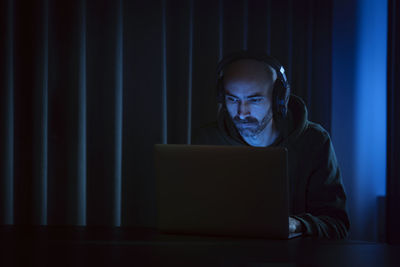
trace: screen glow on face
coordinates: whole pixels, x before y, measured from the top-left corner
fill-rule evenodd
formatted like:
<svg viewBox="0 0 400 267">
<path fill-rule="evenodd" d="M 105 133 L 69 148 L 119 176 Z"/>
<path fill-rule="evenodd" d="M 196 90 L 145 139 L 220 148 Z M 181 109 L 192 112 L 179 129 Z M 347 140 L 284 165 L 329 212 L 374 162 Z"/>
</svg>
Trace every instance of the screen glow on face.
<svg viewBox="0 0 400 267">
<path fill-rule="evenodd" d="M 229 114 L 240 134 L 245 137 L 255 136 L 261 132 L 272 118 L 272 113 L 270 101 L 268 97 L 268 86 L 264 83 L 259 83 L 252 81 L 247 81 L 239 80 L 237 81 L 227 82 L 225 89 L 225 104 Z"/>
<path fill-rule="evenodd" d="M 265 100 L 266 102 L 266 97 L 261 95 L 251 95 L 253 96 L 248 96 L 245 101 L 249 102 L 247 103 L 250 104 L 262 104 Z M 241 104 L 242 102 L 242 100 L 240 98 L 233 95 L 227 94 L 226 97 L 226 101 L 230 103 L 231 104 Z"/>
</svg>

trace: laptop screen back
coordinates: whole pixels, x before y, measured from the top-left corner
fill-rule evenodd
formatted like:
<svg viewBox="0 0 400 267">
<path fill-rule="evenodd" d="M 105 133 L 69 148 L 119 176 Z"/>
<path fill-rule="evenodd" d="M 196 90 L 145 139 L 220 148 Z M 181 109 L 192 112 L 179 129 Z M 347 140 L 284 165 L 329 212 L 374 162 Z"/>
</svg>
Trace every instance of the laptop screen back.
<svg viewBox="0 0 400 267">
<path fill-rule="evenodd" d="M 288 237 L 288 204 L 287 151 L 283 148 L 265 148 L 221 146 L 173 145 L 155 145 L 155 160 L 157 180 L 158 214 L 158 228 L 163 232 L 171 233 L 216 235 L 273 238 L 280 238 L 284 239 Z"/>
</svg>

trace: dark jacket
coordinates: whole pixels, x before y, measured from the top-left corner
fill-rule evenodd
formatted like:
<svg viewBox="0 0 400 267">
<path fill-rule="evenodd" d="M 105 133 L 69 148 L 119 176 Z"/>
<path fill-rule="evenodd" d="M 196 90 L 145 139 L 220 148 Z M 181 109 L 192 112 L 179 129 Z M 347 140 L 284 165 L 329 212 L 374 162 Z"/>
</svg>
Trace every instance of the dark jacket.
<svg viewBox="0 0 400 267">
<path fill-rule="evenodd" d="M 288 151 L 289 180 L 290 190 L 289 211 L 292 216 L 301 221 L 305 230 L 305 235 L 327 238 L 347 238 L 350 225 L 345 205 L 346 197 L 339 168 L 329 134 L 320 125 L 308 121 L 306 107 L 303 101 L 298 97 L 291 95 L 288 105 L 288 118 L 279 126 L 282 130 L 280 135 L 271 146 L 277 146 L 286 147 Z M 193 144 L 224 145 L 248 145 L 241 137 L 230 118 L 225 109 L 220 112 L 217 121 L 199 129 L 193 136 Z"/>
</svg>

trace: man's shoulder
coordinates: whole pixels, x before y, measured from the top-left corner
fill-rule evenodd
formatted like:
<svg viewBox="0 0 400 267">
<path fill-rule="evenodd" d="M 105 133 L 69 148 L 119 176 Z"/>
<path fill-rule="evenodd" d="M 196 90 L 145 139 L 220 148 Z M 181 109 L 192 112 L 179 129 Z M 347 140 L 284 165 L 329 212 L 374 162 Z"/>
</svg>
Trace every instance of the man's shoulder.
<svg viewBox="0 0 400 267">
<path fill-rule="evenodd" d="M 298 142 L 300 146 L 304 146 L 311 150 L 317 150 L 331 142 L 331 139 L 329 134 L 327 130 L 319 124 L 314 122 L 308 121 L 307 122 L 306 126 L 303 131 L 300 135 L 297 140 L 296 143 Z"/>
<path fill-rule="evenodd" d="M 310 135 L 312 137 L 317 138 L 323 141 L 326 141 L 331 138 L 328 132 L 324 127 L 319 124 L 314 122 L 308 121 L 306 129 L 306 134 Z"/>
</svg>

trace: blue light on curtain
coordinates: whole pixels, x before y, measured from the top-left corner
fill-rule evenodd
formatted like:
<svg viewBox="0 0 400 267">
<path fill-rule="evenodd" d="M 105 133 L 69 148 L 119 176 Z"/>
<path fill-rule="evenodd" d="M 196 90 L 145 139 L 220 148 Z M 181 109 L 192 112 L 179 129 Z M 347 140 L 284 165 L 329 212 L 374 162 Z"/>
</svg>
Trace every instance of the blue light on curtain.
<svg viewBox="0 0 400 267">
<path fill-rule="evenodd" d="M 358 25 L 359 25 L 357 54 L 356 93 L 355 113 L 356 119 L 355 123 L 356 135 L 355 143 L 356 151 L 355 158 L 358 194 L 356 200 L 359 207 L 357 219 L 364 224 L 358 228 L 360 234 L 372 236 L 376 234 L 369 229 L 369 225 L 377 225 L 379 219 L 376 212 L 377 208 L 373 209 L 370 207 L 376 207 L 377 203 L 376 197 L 382 195 L 386 194 L 386 94 L 386 70 L 387 65 L 386 61 L 387 39 L 387 0 L 366 0 L 361 2 L 358 11 Z"/>
<path fill-rule="evenodd" d="M 378 225 L 382 224 L 378 215 L 377 196 L 385 195 L 386 177 L 386 73 L 387 17 L 387 1 L 376 0 L 350 1 L 335 0 L 334 5 L 333 56 L 332 118 L 332 136 L 340 163 L 348 196 L 348 204 L 351 222 L 351 238 L 355 239 L 376 241 L 378 237 Z"/>
<path fill-rule="evenodd" d="M 369 193 L 380 195 L 385 195 L 386 161 L 386 78 L 387 61 L 386 59 L 387 51 L 387 0 L 363 0 L 359 8 L 359 32 L 358 36 L 356 86 L 356 111 L 357 147 L 358 153 L 356 157 L 358 161 L 357 165 L 360 177 L 366 177 L 359 181 L 360 190 Z"/>
<path fill-rule="evenodd" d="M 117 13 L 116 34 L 117 32 L 116 41 L 116 74 L 115 103 L 115 170 L 115 185 L 114 198 L 115 196 L 114 205 L 114 226 L 121 226 L 121 205 L 122 197 L 121 199 L 122 183 L 122 130 L 123 98 L 123 21 L 122 0 L 119 0 L 117 9 Z"/>
<path fill-rule="evenodd" d="M 78 121 L 78 142 L 77 165 L 78 184 L 77 187 L 77 201 L 78 205 L 77 210 L 77 225 L 86 225 L 87 221 L 86 217 L 87 213 L 87 197 L 86 193 L 87 189 L 87 130 L 86 126 L 87 122 L 86 101 L 87 96 L 86 79 L 86 1 L 82 1 L 81 6 L 81 19 L 80 48 L 79 69 L 79 90 Z"/>
<path fill-rule="evenodd" d="M 48 47 L 48 30 L 49 14 L 48 1 L 44 0 L 43 15 L 43 58 L 42 71 L 43 71 L 41 83 L 41 89 L 42 95 L 40 113 L 41 118 L 40 145 L 40 160 L 38 176 L 36 177 L 36 181 L 38 188 L 35 192 L 35 198 L 37 201 L 38 206 L 35 220 L 41 225 L 46 225 L 48 220 L 47 208 L 48 198 L 48 127 L 48 66 L 49 62 Z"/>
</svg>

